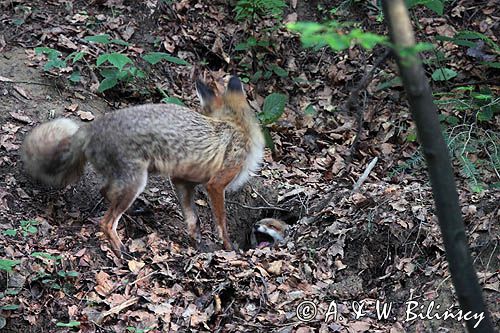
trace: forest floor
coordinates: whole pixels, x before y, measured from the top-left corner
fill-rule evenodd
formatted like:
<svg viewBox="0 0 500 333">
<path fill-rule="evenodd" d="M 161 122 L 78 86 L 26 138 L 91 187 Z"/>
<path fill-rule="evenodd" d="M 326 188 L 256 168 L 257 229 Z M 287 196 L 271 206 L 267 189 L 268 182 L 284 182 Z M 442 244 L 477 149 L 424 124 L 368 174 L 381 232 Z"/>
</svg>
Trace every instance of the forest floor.
<svg viewBox="0 0 500 333">
<path fill-rule="evenodd" d="M 404 92 L 397 80 L 395 62 L 390 57 L 374 70 L 374 78 L 355 101 L 364 118 L 358 140 L 358 115 L 342 109 L 353 89 L 385 51 L 380 47 L 368 52 L 355 47 L 337 54 L 327 49 L 302 49 L 298 37 L 268 18 L 243 23 L 235 21 L 234 5 L 224 1 L 136 2 L 122 0 L 76 1 L 18 1 L 0 2 L 0 259 L 14 260 L 10 270 L 0 265 L 0 332 L 464 332 L 464 320 L 437 318 L 446 310 L 457 315 L 459 309 L 449 273 L 431 191 Z M 119 232 L 133 258 L 118 261 L 103 238 L 97 224 L 108 206 L 100 194 L 101 178 L 88 166 L 82 181 L 59 190 L 35 183 L 24 173 L 19 156 L 22 139 L 35 125 L 61 115 L 88 122 L 104 113 L 126 106 L 160 101 L 167 94 L 198 110 L 193 78 L 199 74 L 220 88 L 227 75 L 236 73 L 243 79 L 251 106 L 260 110 L 266 96 L 277 91 L 289 97 L 282 117 L 267 127 L 275 147 L 266 150 L 263 166 L 241 191 L 226 195 L 230 236 L 240 250 L 224 252 L 217 240 L 206 193 L 200 188 L 196 202 L 209 252 L 200 252 L 189 246 L 188 236 L 176 198 L 167 179 L 152 176 L 145 191 L 123 217 Z M 430 75 L 442 62 L 459 74 L 451 80 L 431 82 L 452 154 L 460 202 L 474 262 L 494 323 L 500 324 L 500 246 L 500 186 L 498 159 L 500 117 L 498 113 L 479 123 L 473 109 L 461 107 L 475 91 L 498 96 L 498 69 L 483 67 L 477 58 L 490 59 L 492 53 L 479 40 L 476 48 L 436 41 L 443 58 L 425 63 Z M 440 16 L 421 6 L 412 11 L 420 40 L 432 42 L 435 35 L 453 36 L 459 30 L 475 30 L 494 40 L 499 18 L 494 1 L 479 6 L 473 1 L 457 1 Z M 385 33 L 376 7 L 363 2 L 320 1 L 304 2 L 291 1 L 284 14 L 285 21 L 324 20 L 334 13 L 371 31 Z M 101 93 L 97 91 L 101 75 L 94 59 L 104 52 L 119 52 L 130 57 L 147 75 Z M 250 249 L 248 239 L 254 223 L 264 217 L 280 218 L 291 226 L 285 245 L 278 248 Z M 35 52 L 36 47 L 50 47 L 65 56 L 73 52 L 88 52 L 81 61 L 51 68 L 43 67 L 55 58 Z M 167 52 L 196 66 L 164 61 L 153 66 L 139 59 L 141 54 L 154 51 Z M 92 43 L 84 38 L 105 33 L 126 43 Z M 251 37 L 271 41 L 261 48 L 235 47 Z M 352 189 L 375 156 L 377 162 L 359 189 Z M 421 318 L 408 317 L 408 309 L 415 303 Z M 383 319 L 378 311 L 381 306 L 391 306 L 390 315 Z M 431 60 L 440 57 L 436 54 L 425 55 Z M 262 70 L 263 78 L 251 77 Z"/>
</svg>

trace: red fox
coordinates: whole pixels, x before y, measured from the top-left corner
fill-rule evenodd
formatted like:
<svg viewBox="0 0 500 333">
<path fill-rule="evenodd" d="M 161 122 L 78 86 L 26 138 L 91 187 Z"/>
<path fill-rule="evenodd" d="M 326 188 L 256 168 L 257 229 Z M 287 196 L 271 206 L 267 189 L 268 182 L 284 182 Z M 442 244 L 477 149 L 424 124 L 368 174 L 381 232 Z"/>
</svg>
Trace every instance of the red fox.
<svg viewBox="0 0 500 333">
<path fill-rule="evenodd" d="M 105 115 L 91 123 L 81 126 L 68 119 L 58 119 L 42 124 L 31 131 L 24 140 L 21 156 L 27 171 L 35 178 L 53 186 L 64 186 L 75 181 L 82 175 L 86 161 L 90 162 L 98 173 L 104 175 L 105 181 L 100 193 L 111 203 L 100 223 L 100 229 L 109 240 L 115 254 L 119 257 L 125 249 L 116 231 L 121 216 L 145 189 L 148 173 L 156 173 L 170 177 L 181 204 L 189 235 L 199 245 L 201 241 L 199 225 L 193 202 L 194 189 L 197 184 L 205 184 L 217 224 L 218 233 L 226 250 L 233 249 L 227 230 L 224 202 L 225 189 L 236 189 L 248 179 L 250 171 L 255 171 L 263 157 L 264 140 L 257 118 L 247 102 L 241 81 L 236 77 L 231 77 L 223 94 L 217 94 L 200 80 L 196 82 L 197 95 L 208 115 L 203 115 L 184 107 L 172 104 L 150 104 L 126 108 Z"/>
<path fill-rule="evenodd" d="M 267 246 L 272 247 L 276 246 L 280 243 L 283 243 L 288 229 L 288 225 L 284 222 L 276 219 L 270 218 L 266 218 L 259 221 L 255 224 L 251 234 L 251 238 L 250 239 L 252 248 L 262 248 Z"/>
</svg>

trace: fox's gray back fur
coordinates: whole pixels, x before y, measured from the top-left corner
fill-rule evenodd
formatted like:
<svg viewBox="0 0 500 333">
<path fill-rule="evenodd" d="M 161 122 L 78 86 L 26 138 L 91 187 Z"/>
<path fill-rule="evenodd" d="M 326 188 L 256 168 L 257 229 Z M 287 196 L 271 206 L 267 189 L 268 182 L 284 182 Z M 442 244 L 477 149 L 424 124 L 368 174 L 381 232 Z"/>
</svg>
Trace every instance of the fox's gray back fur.
<svg viewBox="0 0 500 333">
<path fill-rule="evenodd" d="M 248 172 L 258 166 L 263 154 L 264 141 L 254 114 L 245 114 L 242 121 L 230 121 L 202 115 L 185 107 L 172 104 L 149 104 L 124 109 L 107 114 L 93 122 L 79 128 L 75 123 L 67 119 L 58 119 L 41 125 L 33 130 L 25 140 L 22 151 L 22 155 L 26 168 L 34 177 L 54 186 L 62 186 L 73 182 L 81 175 L 86 160 L 92 163 L 96 170 L 108 179 L 125 179 L 139 167 L 147 168 L 149 172 L 157 173 L 198 183 L 205 183 L 221 168 L 242 165 L 242 170 L 231 186 L 235 188 L 246 180 Z M 43 133 L 47 133 L 47 147 L 53 147 L 44 152 L 41 148 L 39 140 Z M 55 136 L 50 140 L 49 135 Z M 248 113 L 252 110 L 243 110 Z"/>
<path fill-rule="evenodd" d="M 119 170 L 134 169 L 140 164 L 146 163 L 150 172 L 159 173 L 194 182 L 201 183 L 208 181 L 215 171 L 220 170 L 224 165 L 239 161 L 243 162 L 248 152 L 244 148 L 246 144 L 244 134 L 228 122 L 215 120 L 202 115 L 187 108 L 172 104 L 168 105 L 159 104 L 132 107 L 108 114 L 89 126 L 87 130 L 91 133 L 89 141 L 84 150 L 87 158 L 96 168 L 106 176 L 110 176 Z M 116 133 L 116 137 L 110 137 L 109 133 Z"/>
</svg>

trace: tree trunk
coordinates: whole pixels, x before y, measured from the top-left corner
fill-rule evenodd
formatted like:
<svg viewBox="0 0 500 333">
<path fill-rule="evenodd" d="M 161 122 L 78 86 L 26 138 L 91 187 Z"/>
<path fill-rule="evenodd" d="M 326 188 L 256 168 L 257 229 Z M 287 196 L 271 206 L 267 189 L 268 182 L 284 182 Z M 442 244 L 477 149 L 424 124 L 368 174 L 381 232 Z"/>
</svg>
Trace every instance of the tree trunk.
<svg viewBox="0 0 500 333">
<path fill-rule="evenodd" d="M 388 24 L 391 41 L 395 47 L 395 53 L 412 114 L 416 123 L 419 139 L 428 168 L 438 218 L 446 252 L 446 256 L 453 283 L 463 314 L 476 315 L 483 313 L 484 319 L 477 325 L 478 319 L 473 319 L 465 322 L 469 332 L 494 332 L 493 326 L 482 296 L 482 290 L 473 266 L 464 227 L 448 149 L 441 132 L 437 111 L 432 98 L 432 93 L 418 55 L 404 52 L 405 56 L 399 51 L 415 46 L 414 36 L 408 13 L 403 0 L 383 0 L 383 7 L 384 15 Z"/>
</svg>

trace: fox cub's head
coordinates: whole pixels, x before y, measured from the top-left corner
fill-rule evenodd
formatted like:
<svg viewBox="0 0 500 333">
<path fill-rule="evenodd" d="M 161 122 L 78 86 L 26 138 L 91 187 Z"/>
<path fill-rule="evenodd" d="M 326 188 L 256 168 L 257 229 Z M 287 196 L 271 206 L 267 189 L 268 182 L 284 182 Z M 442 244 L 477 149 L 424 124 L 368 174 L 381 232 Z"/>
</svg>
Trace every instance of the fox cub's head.
<svg viewBox="0 0 500 333">
<path fill-rule="evenodd" d="M 259 221 L 255 224 L 250 237 L 251 246 L 255 248 L 274 247 L 284 243 L 287 233 L 288 229 L 288 225 L 283 221 L 272 218 L 266 218 Z"/>
<path fill-rule="evenodd" d="M 222 94 L 217 94 L 203 82 L 199 80 L 196 81 L 196 90 L 202 106 L 208 114 L 210 116 L 217 118 L 233 117 L 238 114 L 240 114 L 250 109 L 245 94 L 242 83 L 238 77 L 232 75 L 227 85 L 225 92 Z"/>
</svg>

